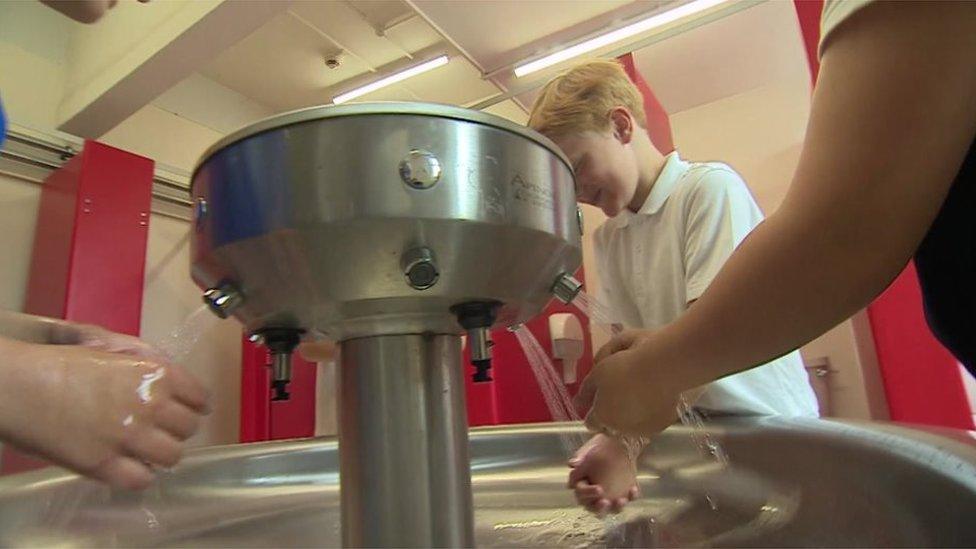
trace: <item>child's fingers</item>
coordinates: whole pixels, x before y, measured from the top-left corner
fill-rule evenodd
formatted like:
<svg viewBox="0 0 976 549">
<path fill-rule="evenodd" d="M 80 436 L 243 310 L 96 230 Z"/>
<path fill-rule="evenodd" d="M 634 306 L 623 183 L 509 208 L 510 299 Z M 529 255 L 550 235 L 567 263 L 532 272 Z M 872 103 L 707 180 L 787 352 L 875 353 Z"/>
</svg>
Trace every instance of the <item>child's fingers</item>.
<svg viewBox="0 0 976 549">
<path fill-rule="evenodd" d="M 610 506 L 610 502 L 606 498 L 601 498 L 593 504 L 586 507 L 587 510 L 601 518 L 606 515 L 607 510 Z"/>
<path fill-rule="evenodd" d="M 195 376 L 178 366 L 172 365 L 167 367 L 166 374 L 170 381 L 174 397 L 183 404 L 196 411 L 202 414 L 209 414 L 209 407 L 210 393 Z"/>
<path fill-rule="evenodd" d="M 606 358 L 620 351 L 628 349 L 632 346 L 636 338 L 638 332 L 634 331 L 629 331 L 618 334 L 600 348 L 594 358 L 594 364 L 597 364 Z"/>
<path fill-rule="evenodd" d="M 574 493 L 574 497 L 577 503 L 578 504 L 584 507 L 587 507 L 594 504 L 603 498 L 596 496 L 583 496 L 578 493 Z"/>
<path fill-rule="evenodd" d="M 593 498 L 598 498 L 603 497 L 604 493 L 602 487 L 598 485 L 594 485 L 590 484 L 583 479 L 575 484 L 573 488 L 574 492 L 578 497 Z"/>
<path fill-rule="evenodd" d="M 117 456 L 104 461 L 93 473 L 94 477 L 107 483 L 114 487 L 129 490 L 142 490 L 148 487 L 156 477 L 153 471 L 144 463 L 131 457 Z"/>
<path fill-rule="evenodd" d="M 571 470 L 568 477 L 567 488 L 574 488 L 577 483 L 581 481 L 586 479 L 589 475 L 588 467 L 586 467 L 584 463 L 582 466 L 576 467 Z"/>
<path fill-rule="evenodd" d="M 198 431 L 200 420 L 200 415 L 186 406 L 179 402 L 173 400 L 164 402 L 157 407 L 154 413 L 154 419 L 157 426 L 165 430 L 180 440 L 186 440 Z"/>
<path fill-rule="evenodd" d="M 627 503 L 629 499 L 621 497 L 614 500 L 610 507 L 611 512 L 616 513 L 614 514 L 621 512 L 624 507 Z"/>
<path fill-rule="evenodd" d="M 632 486 L 628 493 L 628 499 L 632 501 L 638 497 L 640 492 L 639 493 L 639 488 L 637 485 L 633 485 L 635 486 Z"/>
<path fill-rule="evenodd" d="M 576 451 L 576 453 L 567 461 L 568 467 L 575 468 L 585 463 L 585 458 L 593 448 L 593 438 Z"/>
</svg>

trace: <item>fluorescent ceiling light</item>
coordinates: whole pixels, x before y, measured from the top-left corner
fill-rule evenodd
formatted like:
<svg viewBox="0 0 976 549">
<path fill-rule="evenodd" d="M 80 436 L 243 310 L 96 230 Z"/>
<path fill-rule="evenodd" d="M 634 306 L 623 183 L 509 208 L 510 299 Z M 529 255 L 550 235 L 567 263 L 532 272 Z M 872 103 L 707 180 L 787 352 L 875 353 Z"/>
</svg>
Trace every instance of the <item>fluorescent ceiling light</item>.
<svg viewBox="0 0 976 549">
<path fill-rule="evenodd" d="M 423 73 L 447 64 L 449 61 L 449 55 L 442 55 L 427 61 L 413 66 L 350 91 L 339 95 L 333 98 L 333 103 L 338 104 L 343 103 L 355 98 Z"/>
<path fill-rule="evenodd" d="M 514 70 L 516 76 L 521 77 L 619 41 L 688 16 L 698 13 L 728 1 L 729 0 L 694 0 L 685 4 L 636 22 L 621 28 L 596 37 L 533 61 L 517 65 Z"/>
</svg>

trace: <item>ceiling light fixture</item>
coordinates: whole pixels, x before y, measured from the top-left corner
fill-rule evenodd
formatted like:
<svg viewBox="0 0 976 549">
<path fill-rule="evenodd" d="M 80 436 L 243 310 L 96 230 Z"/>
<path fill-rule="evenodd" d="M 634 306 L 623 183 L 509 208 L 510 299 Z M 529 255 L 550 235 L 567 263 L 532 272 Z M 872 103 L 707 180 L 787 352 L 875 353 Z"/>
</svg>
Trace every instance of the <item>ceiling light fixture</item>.
<svg viewBox="0 0 976 549">
<path fill-rule="evenodd" d="M 521 77 L 595 50 L 638 34 L 667 24 L 682 18 L 701 12 L 726 2 L 729 0 L 695 0 L 669 10 L 656 14 L 621 28 L 598 36 L 562 50 L 532 61 L 516 65 L 514 72 L 517 77 Z"/>
<path fill-rule="evenodd" d="M 441 55 L 419 64 L 412 66 L 388 76 L 336 96 L 332 99 L 334 104 L 340 104 L 377 90 L 388 86 L 447 64 L 450 59 L 448 55 Z"/>
</svg>

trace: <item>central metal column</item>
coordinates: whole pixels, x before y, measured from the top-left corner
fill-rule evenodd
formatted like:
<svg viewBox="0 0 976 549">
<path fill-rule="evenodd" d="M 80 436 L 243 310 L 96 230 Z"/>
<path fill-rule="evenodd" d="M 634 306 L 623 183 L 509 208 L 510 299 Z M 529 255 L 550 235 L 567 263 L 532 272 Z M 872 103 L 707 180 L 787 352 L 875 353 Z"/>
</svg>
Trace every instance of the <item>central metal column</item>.
<svg viewBox="0 0 976 549">
<path fill-rule="evenodd" d="M 461 372 L 461 344 L 459 335 L 390 335 L 342 341 L 339 392 L 341 510 L 343 544 L 348 547 L 473 547 L 473 518 L 466 410 Z"/>
</svg>

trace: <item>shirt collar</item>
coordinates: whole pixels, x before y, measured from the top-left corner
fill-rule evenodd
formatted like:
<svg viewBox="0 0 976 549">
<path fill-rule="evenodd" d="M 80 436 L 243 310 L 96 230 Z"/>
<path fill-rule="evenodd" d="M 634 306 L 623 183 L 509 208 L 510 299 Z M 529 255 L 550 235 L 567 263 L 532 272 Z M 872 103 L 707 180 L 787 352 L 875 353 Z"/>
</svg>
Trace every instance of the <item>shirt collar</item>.
<svg viewBox="0 0 976 549">
<path fill-rule="evenodd" d="M 610 220 L 616 228 L 626 227 L 636 216 L 648 216 L 656 214 L 671 195 L 677 183 L 689 168 L 689 164 L 680 158 L 679 154 L 676 150 L 666 156 L 665 163 L 653 185 L 649 194 L 640 208 L 636 213 L 626 208 Z"/>
</svg>

